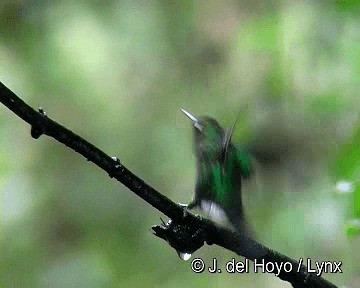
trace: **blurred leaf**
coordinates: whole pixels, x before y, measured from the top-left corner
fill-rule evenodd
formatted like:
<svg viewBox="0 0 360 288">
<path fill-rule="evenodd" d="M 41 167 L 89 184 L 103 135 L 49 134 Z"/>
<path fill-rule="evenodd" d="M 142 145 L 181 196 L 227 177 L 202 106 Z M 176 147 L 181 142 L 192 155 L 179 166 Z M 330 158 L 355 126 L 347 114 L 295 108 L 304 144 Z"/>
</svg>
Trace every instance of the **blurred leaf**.
<svg viewBox="0 0 360 288">
<path fill-rule="evenodd" d="M 334 167 L 335 177 L 339 179 L 352 179 L 356 174 L 359 170 L 360 160 L 360 128 L 355 133 L 351 140 L 349 141 L 340 148 L 340 151 L 337 156 L 337 160 L 335 163 L 336 167 Z"/>
<path fill-rule="evenodd" d="M 344 59 L 348 67 L 351 67 L 353 77 L 355 82 L 359 84 L 360 72 L 360 35 L 358 29 L 358 23 L 352 23 L 347 25 L 345 32 L 347 36 L 343 40 L 342 47 L 341 47 Z M 360 9 L 359 12 L 360 14 Z"/>
<path fill-rule="evenodd" d="M 354 213 L 355 217 L 360 218 L 360 185 L 358 184 L 355 189 L 354 194 Z"/>
<path fill-rule="evenodd" d="M 347 103 L 343 98 L 339 97 L 338 98 L 338 93 L 334 93 L 330 94 L 328 93 L 325 93 L 318 95 L 311 104 L 311 109 L 317 114 L 321 116 L 332 117 L 334 117 L 334 114 L 340 114 L 338 113 L 347 107 Z"/>
<path fill-rule="evenodd" d="M 355 236 L 360 234 L 360 218 L 356 219 L 352 219 L 347 222 L 345 226 L 347 236 Z"/>
<path fill-rule="evenodd" d="M 341 11 L 351 12 L 356 13 L 354 12 L 359 11 L 360 7 L 360 1 L 358 0 L 337 0 L 336 3 L 337 8 Z"/>
<path fill-rule="evenodd" d="M 279 18 L 278 15 L 267 15 L 261 19 L 256 18 L 246 26 L 240 30 L 239 37 L 239 45 L 246 48 L 257 51 L 279 51 L 280 37 L 281 33 L 280 32 Z"/>
</svg>

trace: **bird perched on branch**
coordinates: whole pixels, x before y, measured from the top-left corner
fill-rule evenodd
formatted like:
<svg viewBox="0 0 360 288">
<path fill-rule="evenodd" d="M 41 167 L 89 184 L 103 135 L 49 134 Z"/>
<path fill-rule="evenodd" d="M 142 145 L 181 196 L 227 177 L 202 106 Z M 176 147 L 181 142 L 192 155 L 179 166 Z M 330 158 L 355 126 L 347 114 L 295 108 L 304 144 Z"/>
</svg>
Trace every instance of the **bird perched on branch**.
<svg viewBox="0 0 360 288">
<path fill-rule="evenodd" d="M 249 233 L 249 229 L 245 220 L 241 191 L 243 179 L 248 178 L 252 173 L 252 169 L 250 155 L 245 151 L 233 145 L 231 139 L 235 124 L 231 129 L 223 129 L 215 119 L 208 117 L 201 117 L 197 118 L 188 112 L 182 109 L 182 111 L 193 123 L 195 153 L 197 162 L 197 174 L 194 200 L 186 206 L 190 209 L 198 207 L 205 212 L 212 218 L 223 220 L 226 218 L 232 225 L 238 233 Z"/>
</svg>

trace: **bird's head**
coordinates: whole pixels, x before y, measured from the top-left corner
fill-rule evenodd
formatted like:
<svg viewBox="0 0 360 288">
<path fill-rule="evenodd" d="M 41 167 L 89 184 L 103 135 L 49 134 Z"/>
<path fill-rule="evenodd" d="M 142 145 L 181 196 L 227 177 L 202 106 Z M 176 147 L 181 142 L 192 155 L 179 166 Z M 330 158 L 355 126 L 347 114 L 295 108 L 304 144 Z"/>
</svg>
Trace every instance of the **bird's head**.
<svg viewBox="0 0 360 288">
<path fill-rule="evenodd" d="M 225 131 L 224 130 L 215 119 L 206 116 L 197 118 L 190 113 L 183 109 L 180 110 L 191 120 L 193 124 L 195 148 L 198 154 L 204 156 L 216 156 L 223 152 L 223 147 L 225 135 Z"/>
</svg>

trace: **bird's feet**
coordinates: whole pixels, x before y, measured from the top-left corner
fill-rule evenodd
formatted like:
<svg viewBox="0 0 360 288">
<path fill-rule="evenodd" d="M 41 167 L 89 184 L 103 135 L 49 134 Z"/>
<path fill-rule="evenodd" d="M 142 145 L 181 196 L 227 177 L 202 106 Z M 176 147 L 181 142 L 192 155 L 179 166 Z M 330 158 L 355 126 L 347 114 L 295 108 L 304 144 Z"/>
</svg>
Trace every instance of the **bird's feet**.
<svg viewBox="0 0 360 288">
<path fill-rule="evenodd" d="M 188 211 L 198 206 L 198 203 L 195 201 L 193 201 L 188 204 L 178 203 L 179 206 L 182 207 L 184 212 L 183 217 L 185 217 L 187 215 Z"/>
</svg>

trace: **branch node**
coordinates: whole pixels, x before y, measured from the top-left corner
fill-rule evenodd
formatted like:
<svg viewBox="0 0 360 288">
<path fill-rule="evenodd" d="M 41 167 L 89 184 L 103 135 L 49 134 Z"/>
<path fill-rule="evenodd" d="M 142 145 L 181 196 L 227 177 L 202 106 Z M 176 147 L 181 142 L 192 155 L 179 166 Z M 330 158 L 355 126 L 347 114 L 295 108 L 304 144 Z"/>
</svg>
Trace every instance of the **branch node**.
<svg viewBox="0 0 360 288">
<path fill-rule="evenodd" d="M 114 162 L 114 166 L 112 168 L 110 173 L 109 174 L 110 178 L 113 178 L 115 175 L 120 173 L 120 174 L 124 171 L 124 167 L 121 163 L 119 159 L 119 158 L 115 157 L 117 156 L 112 156 L 111 158 Z"/>
<path fill-rule="evenodd" d="M 38 139 L 43 133 L 44 135 L 45 128 L 43 124 L 43 118 L 40 118 L 36 123 L 31 126 L 31 135 L 34 139 Z M 43 108 L 41 107 L 39 107 L 39 114 L 43 117 L 47 117 L 47 115 Z"/>
<path fill-rule="evenodd" d="M 38 109 L 40 114 L 44 116 L 48 116 L 47 115 L 43 108 L 42 107 L 38 107 L 40 108 Z"/>
</svg>

